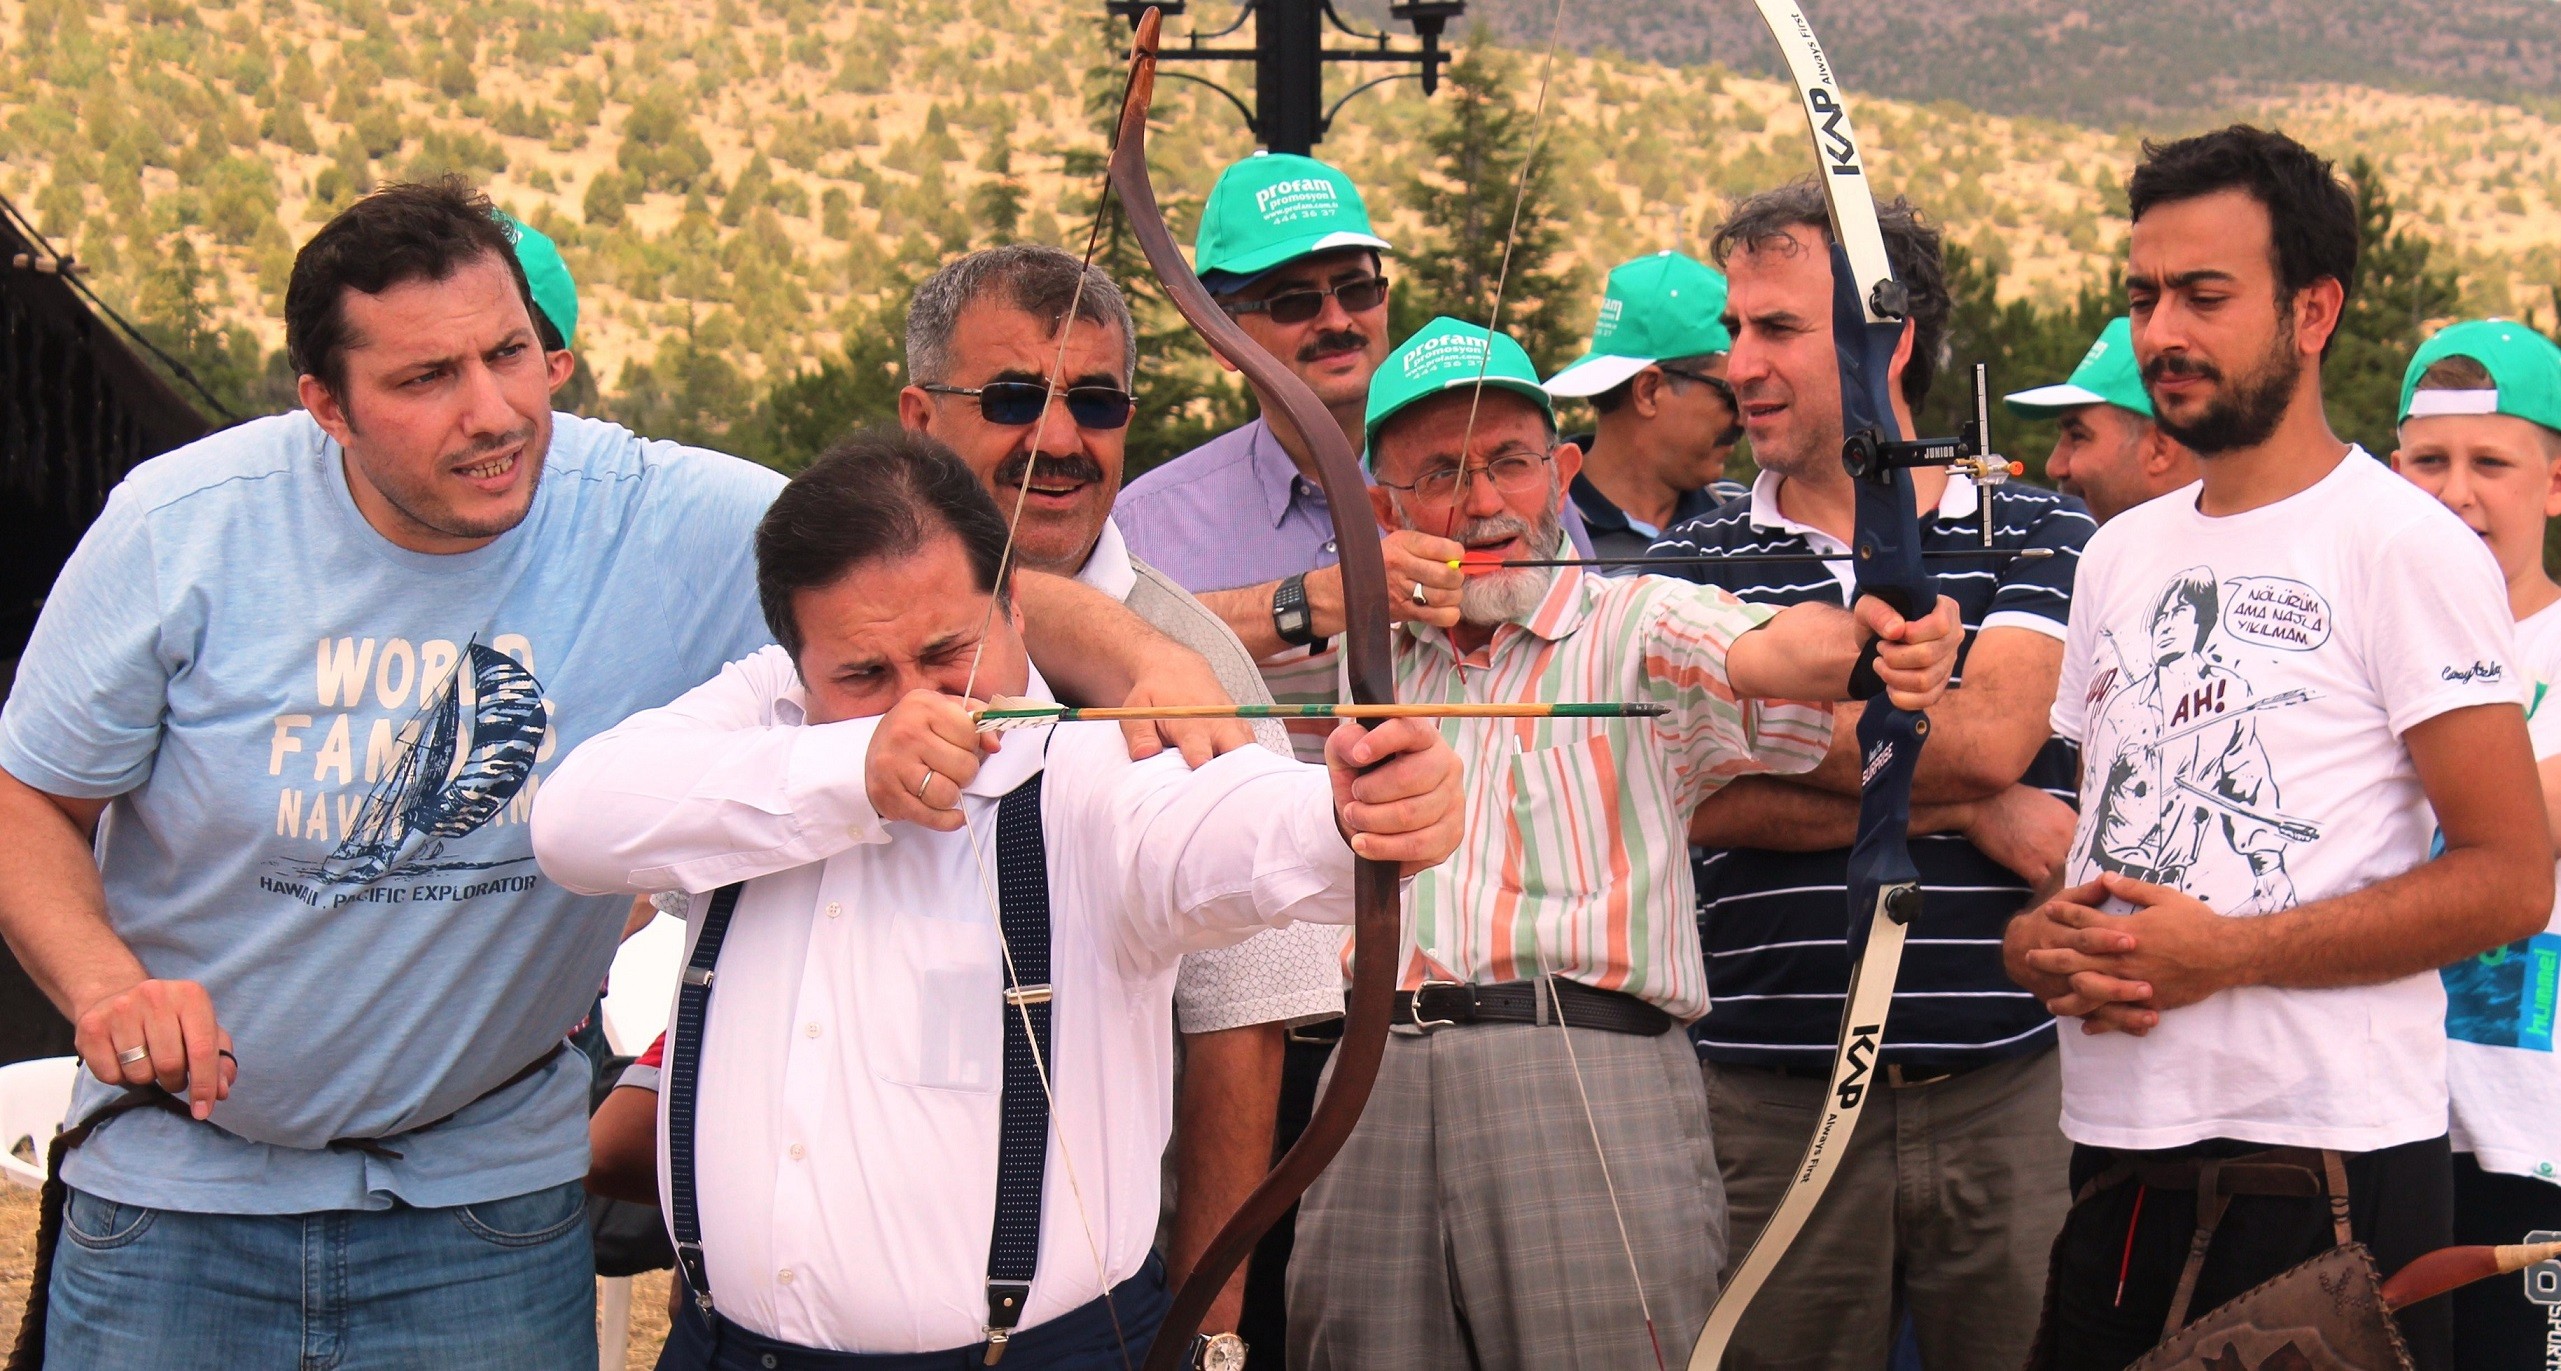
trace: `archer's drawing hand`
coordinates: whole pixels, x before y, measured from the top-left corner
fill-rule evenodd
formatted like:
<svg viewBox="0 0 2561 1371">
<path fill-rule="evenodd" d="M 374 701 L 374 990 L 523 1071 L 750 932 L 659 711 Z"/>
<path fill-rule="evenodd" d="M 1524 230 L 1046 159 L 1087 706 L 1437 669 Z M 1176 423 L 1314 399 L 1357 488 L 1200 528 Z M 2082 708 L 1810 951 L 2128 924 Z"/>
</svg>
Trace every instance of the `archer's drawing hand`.
<svg viewBox="0 0 2561 1371">
<path fill-rule="evenodd" d="M 1002 735 L 977 730 L 972 714 L 980 703 L 925 688 L 911 691 L 879 719 L 864 763 L 866 793 L 883 822 L 909 821 L 940 832 L 958 831 L 965 823 L 959 796 L 978 771 L 983 756 L 998 750 Z"/>
<path fill-rule="evenodd" d="M 1370 729 L 1347 719 L 1327 738 L 1326 754 L 1338 825 L 1358 857 L 1402 864 L 1408 876 L 1444 861 L 1455 849 L 1462 835 L 1462 765 L 1430 720 L 1389 719 Z"/>
<path fill-rule="evenodd" d="M 1393 620 L 1419 622 L 1446 629 L 1456 626 L 1460 616 L 1460 599 L 1465 577 L 1460 567 L 1450 565 L 1463 557 L 1464 549 L 1459 542 L 1402 528 L 1382 535 L 1381 543 L 1386 565 L 1390 615 Z M 1419 586 L 1423 600 L 1417 604 L 1414 592 Z"/>
<path fill-rule="evenodd" d="M 215 1103 L 227 1097 L 237 1073 L 230 1035 L 220 1026 L 206 989 L 194 981 L 145 979 L 96 999 L 76 1016 L 75 1049 L 93 1075 L 109 1085 L 140 1087 L 157 1084 L 172 1095 L 184 1094 L 195 1120 L 208 1119 Z M 143 1049 L 129 1064 L 119 1058 Z"/>
<path fill-rule="evenodd" d="M 1957 602 L 1942 595 L 1932 613 L 1918 621 L 1908 621 L 1881 600 L 1862 595 L 1852 609 L 1861 629 L 1882 642 L 1875 667 L 1891 704 L 1904 710 L 1926 710 L 1943 696 L 1964 636 Z"/>
</svg>

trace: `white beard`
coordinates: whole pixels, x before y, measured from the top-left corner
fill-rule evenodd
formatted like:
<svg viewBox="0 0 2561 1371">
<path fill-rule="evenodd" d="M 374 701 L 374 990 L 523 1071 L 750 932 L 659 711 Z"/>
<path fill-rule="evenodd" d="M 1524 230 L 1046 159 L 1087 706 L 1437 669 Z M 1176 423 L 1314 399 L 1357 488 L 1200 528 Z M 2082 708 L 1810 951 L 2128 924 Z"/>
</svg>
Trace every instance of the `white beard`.
<svg viewBox="0 0 2561 1371">
<path fill-rule="evenodd" d="M 1546 595 L 1554 572 L 1545 568 L 1515 568 L 1472 577 L 1463 585 L 1460 603 L 1462 620 L 1482 627 L 1509 622 L 1524 622 L 1535 614 Z"/>
</svg>

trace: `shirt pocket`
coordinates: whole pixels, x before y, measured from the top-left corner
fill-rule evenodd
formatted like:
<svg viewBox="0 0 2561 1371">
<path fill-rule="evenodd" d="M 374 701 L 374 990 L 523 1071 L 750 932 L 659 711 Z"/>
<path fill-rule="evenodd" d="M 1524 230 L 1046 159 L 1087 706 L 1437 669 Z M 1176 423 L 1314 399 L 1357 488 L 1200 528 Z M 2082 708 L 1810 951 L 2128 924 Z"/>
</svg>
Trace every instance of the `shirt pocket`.
<svg viewBox="0 0 2561 1371">
<path fill-rule="evenodd" d="M 879 945 L 881 955 L 863 979 L 870 1003 L 855 1006 L 879 1048 L 872 1054 L 873 1074 L 894 1084 L 988 1095 L 1002 1090 L 1003 959 L 995 930 L 986 921 L 945 919 L 901 911 L 887 920 Z"/>
<path fill-rule="evenodd" d="M 1510 763 L 1510 837 L 1502 877 L 1503 887 L 1529 898 L 1584 899 L 1610 889 L 1616 879 L 1621 849 L 1615 839 L 1621 760 L 1611 749 L 1609 735 L 1597 731 L 1576 741 L 1518 752 Z"/>
</svg>

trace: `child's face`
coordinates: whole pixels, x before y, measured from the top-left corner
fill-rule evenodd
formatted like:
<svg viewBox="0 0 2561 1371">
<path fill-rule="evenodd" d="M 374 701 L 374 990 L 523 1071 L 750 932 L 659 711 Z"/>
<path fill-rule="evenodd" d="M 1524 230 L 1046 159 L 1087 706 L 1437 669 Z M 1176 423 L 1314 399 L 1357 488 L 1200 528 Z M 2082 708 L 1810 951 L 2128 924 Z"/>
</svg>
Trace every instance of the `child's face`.
<svg viewBox="0 0 2561 1371">
<path fill-rule="evenodd" d="M 2531 421 L 2504 415 L 2440 415 L 2412 418 L 2400 424 L 2392 465 L 2396 471 L 2440 500 L 2486 541 L 2509 580 L 2541 565 L 2545 521 L 2561 513 L 2561 462 L 2555 462 L 2556 436 Z"/>
</svg>

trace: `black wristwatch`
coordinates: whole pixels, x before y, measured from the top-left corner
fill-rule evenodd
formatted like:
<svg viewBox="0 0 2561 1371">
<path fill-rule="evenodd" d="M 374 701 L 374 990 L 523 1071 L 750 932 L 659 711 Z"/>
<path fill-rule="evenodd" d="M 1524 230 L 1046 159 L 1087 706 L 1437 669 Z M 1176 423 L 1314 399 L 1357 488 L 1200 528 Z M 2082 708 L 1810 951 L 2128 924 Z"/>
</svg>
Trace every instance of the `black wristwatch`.
<svg viewBox="0 0 2561 1371">
<path fill-rule="evenodd" d="M 1305 573 L 1290 576 L 1279 582 L 1272 602 L 1272 619 L 1274 630 L 1282 641 L 1293 646 L 1309 646 L 1320 640 L 1313 630 L 1312 616 L 1305 593 Z"/>
</svg>

